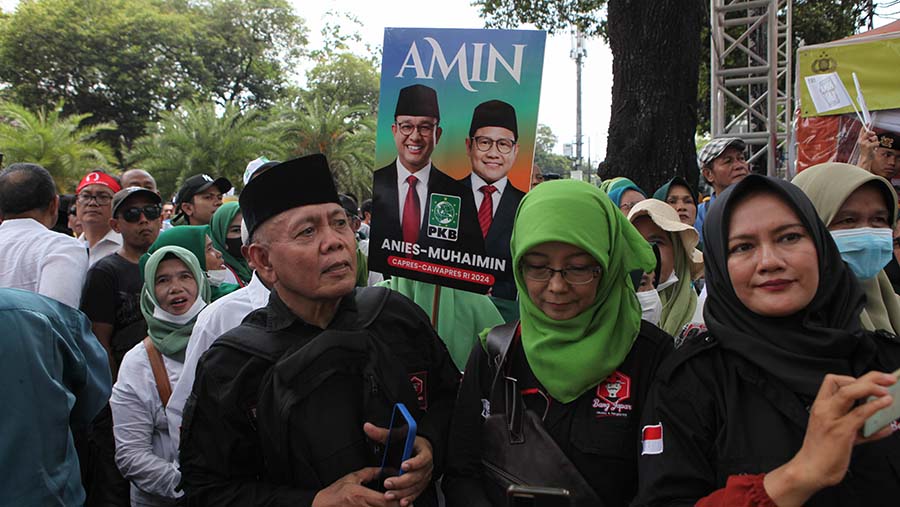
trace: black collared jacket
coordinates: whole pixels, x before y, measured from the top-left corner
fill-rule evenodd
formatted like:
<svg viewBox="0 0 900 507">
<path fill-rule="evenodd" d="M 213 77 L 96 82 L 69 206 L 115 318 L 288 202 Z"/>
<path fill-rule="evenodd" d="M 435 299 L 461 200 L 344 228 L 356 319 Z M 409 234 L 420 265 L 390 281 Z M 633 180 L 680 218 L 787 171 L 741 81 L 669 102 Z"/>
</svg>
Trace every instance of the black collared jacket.
<svg viewBox="0 0 900 507">
<path fill-rule="evenodd" d="M 756 475 L 769 472 L 788 462 L 801 449 L 809 416 L 809 401 L 802 400 L 780 381 L 740 356 L 722 348 L 712 335 L 702 334 L 687 341 L 662 365 L 650 393 L 650 408 L 644 415 L 644 425 L 661 425 L 662 443 L 640 457 L 640 490 L 634 506 L 693 506 L 700 499 L 725 486 L 729 476 L 744 474 Z M 897 506 L 900 500 L 900 434 L 896 433 L 886 439 L 859 445 L 854 448 L 848 472 L 843 481 L 814 495 L 805 505 L 809 507 L 840 506 Z M 890 372 L 900 366 L 900 339 L 881 331 L 875 339 L 879 350 L 871 369 Z"/>
<path fill-rule="evenodd" d="M 261 451 L 257 431 L 256 409 L 261 381 L 273 363 L 234 348 L 214 343 L 199 362 L 193 391 L 186 405 L 180 452 L 183 488 L 187 506 L 309 506 L 320 489 L 328 486 L 311 477 L 303 484 L 280 484 L 267 479 L 266 458 Z M 391 292 L 380 315 L 367 329 L 392 349 L 400 363 L 384 367 L 403 369 L 418 389 L 420 407 L 428 411 L 418 423 L 418 435 L 430 440 L 434 451 L 435 477 L 439 476 L 446 447 L 446 439 L 458 384 L 458 373 L 446 348 L 419 307 L 397 292 Z M 283 353 L 300 341 L 309 341 L 322 330 L 294 316 L 273 290 L 268 306 L 250 314 L 240 326 L 226 333 L 247 335 L 270 342 Z M 297 428 L 297 438 L 308 438 L 310 446 L 333 446 L 336 452 L 359 441 L 362 421 L 352 436 L 338 429 L 309 436 L 306 428 Z M 353 408 L 345 392 L 336 392 L 331 396 L 316 397 L 335 401 L 321 407 L 322 420 L 317 421 L 319 428 L 333 416 L 336 428 L 347 427 L 342 418 Z M 352 329 L 357 321 L 356 302 L 352 294 L 343 298 L 329 329 Z M 344 454 L 347 474 L 368 466 L 378 466 L 376 457 L 353 452 Z M 430 503 L 424 495 L 416 501 L 417 505 Z"/>
</svg>

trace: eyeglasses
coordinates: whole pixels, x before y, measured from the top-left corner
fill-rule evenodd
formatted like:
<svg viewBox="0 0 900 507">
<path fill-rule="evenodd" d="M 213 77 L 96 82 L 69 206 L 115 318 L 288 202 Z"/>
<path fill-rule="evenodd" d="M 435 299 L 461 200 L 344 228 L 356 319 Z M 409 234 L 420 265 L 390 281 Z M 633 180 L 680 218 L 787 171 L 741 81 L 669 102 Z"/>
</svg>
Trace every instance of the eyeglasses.
<svg viewBox="0 0 900 507">
<path fill-rule="evenodd" d="M 96 194 L 83 193 L 77 194 L 77 202 L 83 204 L 89 204 L 93 199 L 98 205 L 103 206 L 108 205 L 112 200 L 113 196 L 109 194 L 105 193 Z"/>
<path fill-rule="evenodd" d="M 574 266 L 561 269 L 554 269 L 547 266 L 536 266 L 526 263 L 522 263 L 522 270 L 525 277 L 533 281 L 544 282 L 548 281 L 557 273 L 561 274 L 564 280 L 570 284 L 575 285 L 581 285 L 589 283 L 598 276 L 602 269 L 600 266 L 582 266 L 578 267 Z"/>
<path fill-rule="evenodd" d="M 414 130 L 418 132 L 420 136 L 427 137 L 431 136 L 436 128 L 436 124 L 427 123 L 418 125 L 414 125 L 409 123 L 405 123 L 395 122 L 398 129 L 404 136 L 408 136 L 412 134 Z"/>
<path fill-rule="evenodd" d="M 135 207 L 121 210 L 121 217 L 127 222 L 132 223 L 136 223 L 139 221 L 142 213 L 148 220 L 153 220 L 160 217 L 161 213 L 161 206 L 153 204 L 155 205 L 149 205 L 142 207 Z"/>
<path fill-rule="evenodd" d="M 472 139 L 477 149 L 482 152 L 488 152 L 496 144 L 498 153 L 507 154 L 511 152 L 516 143 L 514 140 L 503 138 L 495 140 L 489 137 L 484 136 L 472 137 Z"/>
</svg>

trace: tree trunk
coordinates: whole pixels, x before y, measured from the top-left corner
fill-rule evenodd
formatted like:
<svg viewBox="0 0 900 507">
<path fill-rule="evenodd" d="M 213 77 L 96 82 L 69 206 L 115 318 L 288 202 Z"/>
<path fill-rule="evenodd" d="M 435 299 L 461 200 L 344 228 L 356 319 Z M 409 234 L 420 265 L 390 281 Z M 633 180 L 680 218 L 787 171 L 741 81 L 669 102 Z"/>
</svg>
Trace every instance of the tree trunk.
<svg viewBox="0 0 900 507">
<path fill-rule="evenodd" d="M 613 56 L 613 71 L 612 106 L 606 158 L 609 167 L 601 177 L 627 176 L 649 194 L 676 174 L 684 177 L 696 188 L 699 173 L 694 139 L 697 121 L 697 90 L 701 39 L 700 34 L 706 20 L 706 3 L 702 0 L 610 0 L 608 4 L 608 37 Z"/>
</svg>

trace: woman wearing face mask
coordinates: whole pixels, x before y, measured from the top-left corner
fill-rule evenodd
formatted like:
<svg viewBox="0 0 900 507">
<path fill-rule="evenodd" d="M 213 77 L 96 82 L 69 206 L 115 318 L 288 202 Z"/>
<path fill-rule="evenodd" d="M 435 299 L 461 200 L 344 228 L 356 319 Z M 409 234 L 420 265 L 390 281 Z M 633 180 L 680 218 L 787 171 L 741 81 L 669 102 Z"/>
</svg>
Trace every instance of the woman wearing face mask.
<svg viewBox="0 0 900 507">
<path fill-rule="evenodd" d="M 660 301 L 661 311 L 657 325 L 671 335 L 678 336 L 685 325 L 691 322 L 702 322 L 702 307 L 698 308 L 697 294 L 691 282 L 701 276 L 703 269 L 702 253 L 695 249 L 699 237 L 693 226 L 682 223 L 674 209 L 664 202 L 654 199 L 648 199 L 635 204 L 628 216 L 629 220 L 646 240 L 657 247 L 660 254 L 659 281 L 655 293 L 649 292 L 649 297 L 640 292 L 637 297 L 651 306 L 654 302 L 650 300 L 653 295 Z"/>
<path fill-rule="evenodd" d="M 222 254 L 212 244 L 209 226 L 178 226 L 162 232 L 145 255 L 141 257 L 141 266 L 142 270 L 146 259 L 163 246 L 178 246 L 191 252 L 198 260 L 201 268 L 210 284 L 212 301 L 238 289 L 239 285 L 226 281 L 232 279 L 231 273 L 226 269 Z"/>
<path fill-rule="evenodd" d="M 637 489 L 637 449 L 628 443 L 636 441 L 647 388 L 661 359 L 672 349 L 672 338 L 642 319 L 631 274 L 651 271 L 656 263 L 651 247 L 598 188 L 571 179 L 541 183 L 525 196 L 518 209 L 510 244 L 522 320 L 484 331 L 469 358 L 453 415 L 443 487 L 450 507 L 505 506 L 505 486 L 511 482 L 569 489 L 576 505 L 627 505 Z M 510 438 L 523 437 L 525 445 L 509 445 Z"/>
<path fill-rule="evenodd" d="M 175 463 L 177 450 L 171 445 L 165 411 L 168 396 L 181 374 L 185 349 L 198 313 L 205 307 L 210 297 L 210 288 L 195 256 L 184 248 L 168 246 L 159 249 L 147 259 L 144 271 L 144 285 L 141 295 L 141 310 L 148 325 L 148 337 L 125 355 L 110 400 L 113 418 L 113 431 L 116 443 L 116 462 L 123 476 L 131 482 L 131 506 L 136 507 L 174 506 L 179 493 L 174 490 L 181 478 Z"/>
<path fill-rule="evenodd" d="M 213 247 L 221 253 L 224 261 L 224 268 L 230 272 L 233 278 L 233 282 L 243 288 L 249 282 L 252 276 L 252 271 L 241 253 L 242 242 L 241 237 L 241 227 L 242 215 L 238 202 L 233 201 L 222 204 L 215 212 L 210 223 L 210 235 Z"/>
<path fill-rule="evenodd" d="M 866 304 L 861 316 L 863 326 L 869 330 L 885 330 L 894 334 L 900 334 L 900 301 L 883 269 L 891 261 L 893 254 L 893 230 L 897 217 L 897 195 L 889 181 L 852 165 L 837 163 L 828 163 L 810 167 L 794 178 L 793 183 L 802 189 L 813 203 L 822 221 L 826 224 L 840 251 L 842 257 L 856 276 L 865 291 Z"/>
<path fill-rule="evenodd" d="M 859 317 L 865 297 L 811 203 L 800 189 L 786 182 L 752 174 L 723 192 L 710 208 L 704 225 L 706 278 L 710 293 L 704 311 L 709 333 L 687 341 L 660 367 L 643 421 L 640 492 L 633 505 L 762 506 L 894 506 L 900 494 L 900 436 L 887 427 L 868 439 L 859 434 L 866 419 L 892 402 L 886 387 L 895 383 L 894 375 L 886 374 L 900 366 L 900 343 L 892 337 L 861 330 Z"/>
</svg>

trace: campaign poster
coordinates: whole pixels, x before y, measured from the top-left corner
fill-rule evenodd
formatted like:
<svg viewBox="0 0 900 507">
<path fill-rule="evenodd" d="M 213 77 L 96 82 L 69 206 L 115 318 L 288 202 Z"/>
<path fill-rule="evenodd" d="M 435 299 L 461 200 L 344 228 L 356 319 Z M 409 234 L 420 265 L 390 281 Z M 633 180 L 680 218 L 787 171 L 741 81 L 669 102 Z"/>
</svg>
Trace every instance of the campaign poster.
<svg viewBox="0 0 900 507">
<path fill-rule="evenodd" d="M 530 187 L 546 33 L 533 30 L 386 28 L 384 39 L 374 175 L 369 268 L 377 272 L 510 299 L 516 296 L 509 245 L 516 209 Z"/>
</svg>

